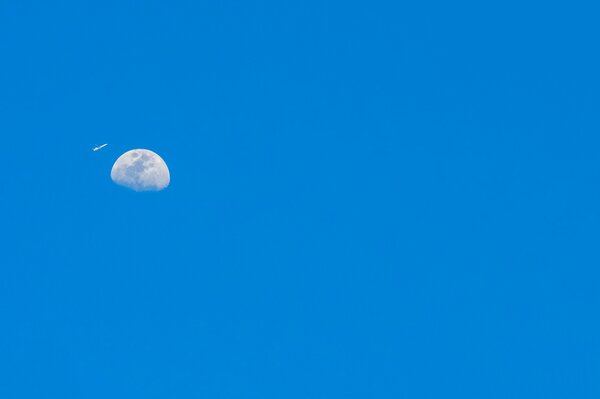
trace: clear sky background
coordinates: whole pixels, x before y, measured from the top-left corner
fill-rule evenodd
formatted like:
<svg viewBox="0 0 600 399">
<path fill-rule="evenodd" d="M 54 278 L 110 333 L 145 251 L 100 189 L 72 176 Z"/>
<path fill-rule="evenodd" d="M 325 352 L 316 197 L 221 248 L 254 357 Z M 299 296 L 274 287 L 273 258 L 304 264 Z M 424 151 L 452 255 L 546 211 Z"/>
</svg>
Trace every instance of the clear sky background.
<svg viewBox="0 0 600 399">
<path fill-rule="evenodd" d="M 414 6 L 395 1 L 166 1 L 38 2 L 14 0 L 0 2 L 0 122 L 2 179 L 0 198 L 0 398 L 597 398 L 600 394 L 600 292 L 599 44 L 598 7 L 552 2 L 415 2 Z M 112 183 L 109 169 L 120 154 L 136 147 L 158 152 L 171 168 L 171 187 L 160 193 L 135 193 Z M 105 141 L 111 145 L 96 154 L 90 148 Z"/>
</svg>

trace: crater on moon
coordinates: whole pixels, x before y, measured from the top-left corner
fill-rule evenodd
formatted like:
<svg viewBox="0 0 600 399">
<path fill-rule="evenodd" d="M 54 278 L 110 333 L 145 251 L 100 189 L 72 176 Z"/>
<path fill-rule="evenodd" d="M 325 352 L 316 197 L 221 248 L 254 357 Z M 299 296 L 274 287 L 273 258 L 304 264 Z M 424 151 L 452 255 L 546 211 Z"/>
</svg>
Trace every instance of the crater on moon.
<svg viewBox="0 0 600 399">
<path fill-rule="evenodd" d="M 111 177 L 114 182 L 120 185 L 136 191 L 159 191 L 167 187 L 170 182 L 170 172 L 164 160 L 157 154 L 152 151 L 144 149 L 135 149 L 127 152 L 120 156 L 113 165 L 111 172 Z"/>
</svg>

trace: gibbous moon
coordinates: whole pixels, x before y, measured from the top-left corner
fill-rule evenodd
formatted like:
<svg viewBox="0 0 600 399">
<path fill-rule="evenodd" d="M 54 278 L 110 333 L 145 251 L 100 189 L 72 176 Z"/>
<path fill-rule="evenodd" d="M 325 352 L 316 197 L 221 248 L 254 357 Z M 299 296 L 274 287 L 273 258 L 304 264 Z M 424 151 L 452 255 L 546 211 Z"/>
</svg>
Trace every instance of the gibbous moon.
<svg viewBox="0 0 600 399">
<path fill-rule="evenodd" d="M 111 177 L 114 182 L 120 185 L 136 191 L 159 191 L 167 187 L 170 182 L 170 175 L 168 167 L 162 158 L 157 154 L 152 151 L 144 149 L 135 149 L 127 152 L 120 156 L 113 165 L 111 172 Z"/>
</svg>

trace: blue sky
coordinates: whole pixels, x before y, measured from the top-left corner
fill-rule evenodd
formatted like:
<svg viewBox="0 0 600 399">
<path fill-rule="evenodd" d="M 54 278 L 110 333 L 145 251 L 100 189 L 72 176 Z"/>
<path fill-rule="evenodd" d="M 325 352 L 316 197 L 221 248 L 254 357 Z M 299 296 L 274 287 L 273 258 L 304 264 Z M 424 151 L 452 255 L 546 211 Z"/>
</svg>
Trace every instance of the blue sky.
<svg viewBox="0 0 600 399">
<path fill-rule="evenodd" d="M 600 393 L 599 255 L 599 36 L 597 7 L 543 2 L 348 2 L 334 1 L 276 2 L 106 1 L 96 3 L 12 1 L 0 2 L 0 132 L 2 140 L 0 287 L 0 398 L 597 398 Z M 134 193 L 112 183 L 109 169 L 120 154 L 136 147 L 159 152 L 171 170 L 171 187 L 159 193 Z M 94 154 L 90 148 L 106 141 L 110 146 Z"/>
</svg>

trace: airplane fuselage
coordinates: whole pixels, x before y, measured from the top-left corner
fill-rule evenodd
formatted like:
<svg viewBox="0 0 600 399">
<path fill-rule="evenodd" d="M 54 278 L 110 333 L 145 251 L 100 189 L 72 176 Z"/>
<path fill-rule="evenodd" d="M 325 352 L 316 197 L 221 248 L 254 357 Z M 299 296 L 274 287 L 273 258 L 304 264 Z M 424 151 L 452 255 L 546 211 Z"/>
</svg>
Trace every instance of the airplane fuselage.
<svg viewBox="0 0 600 399">
<path fill-rule="evenodd" d="M 95 152 L 107 146 L 109 144 L 105 144 L 98 146 L 92 149 Z"/>
</svg>

